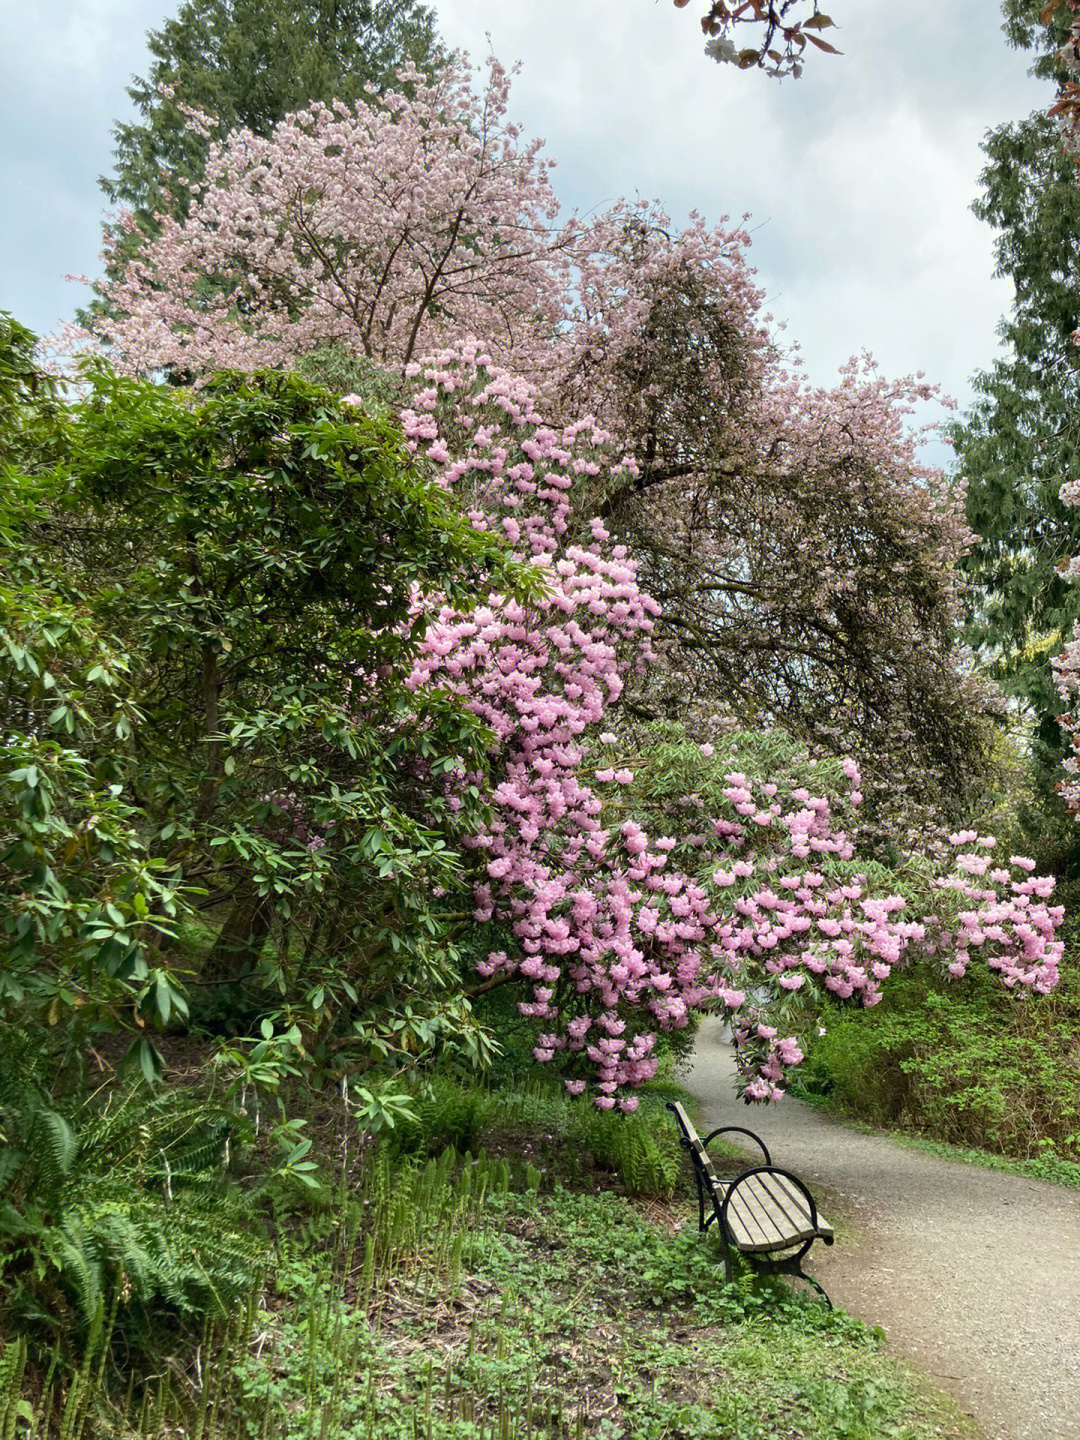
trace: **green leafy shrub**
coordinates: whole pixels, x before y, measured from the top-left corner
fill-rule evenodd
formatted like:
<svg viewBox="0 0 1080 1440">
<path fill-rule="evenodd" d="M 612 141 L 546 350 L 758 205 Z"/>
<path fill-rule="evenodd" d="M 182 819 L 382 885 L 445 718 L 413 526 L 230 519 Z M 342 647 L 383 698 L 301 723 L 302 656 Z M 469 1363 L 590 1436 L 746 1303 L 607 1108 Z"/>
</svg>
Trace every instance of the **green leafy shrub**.
<svg viewBox="0 0 1080 1440">
<path fill-rule="evenodd" d="M 432 1077 L 412 1099 L 413 1122 L 398 1127 L 393 1148 L 396 1153 L 438 1153 L 449 1147 L 465 1152 L 477 1147 L 496 1107 L 495 1097 L 489 1091 L 440 1077 Z"/>
<path fill-rule="evenodd" d="M 971 973 L 960 983 L 931 983 L 923 973 L 894 975 L 889 1006 L 862 1012 L 834 1007 L 797 1077 L 803 1094 L 827 1096 L 844 1111 L 875 1125 L 904 1127 L 948 1143 L 981 1148 L 1023 1160 L 1041 1155 L 1050 1147 L 1066 1159 L 1080 1159 L 1080 978 L 1066 966 L 1057 992 L 1045 997 L 1003 994 L 991 976 Z"/>
<path fill-rule="evenodd" d="M 0 1018 L 62 1027 L 78 1048 L 102 1033 L 186 1024 L 191 970 L 207 992 L 219 981 L 229 993 L 201 1000 L 199 1025 L 249 1036 L 268 1012 L 304 1030 L 303 1056 L 323 1072 L 364 1071 L 373 1060 L 455 1048 L 476 1058 L 488 1044 L 463 998 L 453 939 L 455 910 L 469 890 L 469 865 L 459 843 L 484 810 L 475 785 L 452 805 L 440 778 L 461 768 L 484 771 L 489 733 L 455 696 L 406 686 L 424 624 L 404 625 L 418 605 L 469 607 L 490 588 L 528 598 L 544 583 L 493 537 L 479 533 L 424 473 L 386 413 L 370 415 L 293 374 L 217 375 L 197 392 L 121 379 L 99 362 L 86 369 L 86 398 L 71 406 L 46 406 L 47 386 L 26 357 L 33 338 L 0 324 L 0 422 L 19 441 L 0 456 L 0 880 Z M 139 1061 L 149 1078 L 158 1057 L 143 1043 Z"/>
</svg>

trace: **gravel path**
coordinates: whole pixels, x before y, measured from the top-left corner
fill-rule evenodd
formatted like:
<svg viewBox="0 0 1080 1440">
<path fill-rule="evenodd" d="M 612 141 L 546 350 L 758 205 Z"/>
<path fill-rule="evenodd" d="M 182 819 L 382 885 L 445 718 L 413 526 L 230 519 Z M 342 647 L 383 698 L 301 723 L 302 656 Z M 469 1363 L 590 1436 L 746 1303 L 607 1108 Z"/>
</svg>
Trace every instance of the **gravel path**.
<svg viewBox="0 0 1080 1440">
<path fill-rule="evenodd" d="M 1080 1440 L 1080 1192 L 933 1156 L 878 1135 L 861 1133 L 789 1097 L 778 1106 L 749 1108 L 734 1097 L 732 1052 L 717 1021 L 706 1021 L 699 1030 L 694 1067 L 686 1085 L 701 1103 L 705 1131 L 721 1124 L 744 1124 L 760 1133 L 776 1162 L 829 1194 L 821 1206 L 830 1219 L 847 1221 L 847 1232 L 831 1249 L 817 1244 L 807 1262 L 837 1304 L 885 1330 L 893 1352 L 915 1362 L 940 1388 L 952 1394 L 993 1440 Z"/>
</svg>

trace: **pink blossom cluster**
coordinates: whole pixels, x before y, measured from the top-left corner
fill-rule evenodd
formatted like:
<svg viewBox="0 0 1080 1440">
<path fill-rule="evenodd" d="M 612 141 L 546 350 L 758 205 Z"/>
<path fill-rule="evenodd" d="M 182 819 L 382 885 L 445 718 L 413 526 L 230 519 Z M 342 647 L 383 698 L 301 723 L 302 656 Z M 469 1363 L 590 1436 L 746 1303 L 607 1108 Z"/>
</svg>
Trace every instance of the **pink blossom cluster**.
<svg viewBox="0 0 1080 1440">
<path fill-rule="evenodd" d="M 1054 675 L 1060 693 L 1073 710 L 1059 717 L 1059 722 L 1071 737 L 1072 751 L 1063 761 L 1065 777 L 1057 787 L 1071 811 L 1080 812 L 1080 720 L 1074 712 L 1080 687 L 1080 624 L 1075 624 L 1072 635 L 1063 652 L 1052 660 Z M 1059 494 L 1062 501 L 1073 506 L 1080 505 L 1080 484 L 1075 481 L 1062 484 Z M 1074 556 L 1059 567 L 1068 579 L 1074 582 L 1080 579 L 1080 557 Z M 1080 330 L 1073 338 L 1080 341 Z"/>
<path fill-rule="evenodd" d="M 974 951 L 984 952 L 988 968 L 997 972 L 1003 984 L 1010 989 L 1018 985 L 1046 995 L 1057 984 L 1063 945 L 1055 937 L 1064 915 L 1064 907 L 1046 905 L 1056 886 L 1053 876 L 1034 876 L 1035 862 L 1027 856 L 1011 855 L 1006 863 L 994 861 L 996 842 L 993 836 L 980 836 L 974 831 L 960 831 L 949 837 L 955 850 L 952 873 L 935 881 L 940 890 L 948 893 L 955 916 L 952 926 L 938 931 L 937 944 L 954 956 L 947 968 L 953 977 L 965 975 Z"/>
<path fill-rule="evenodd" d="M 572 1094 L 584 1092 L 588 1069 L 597 1106 L 633 1108 L 632 1090 L 656 1073 L 655 1033 L 685 1026 L 692 1012 L 705 1006 L 729 1012 L 750 1099 L 778 1099 L 786 1071 L 803 1059 L 798 1039 L 765 1023 L 762 997 L 817 990 L 875 1005 L 891 969 L 923 947 L 968 960 L 976 949 L 1005 982 L 1049 989 L 1057 971 L 1059 910 L 1045 907 L 1048 881 L 1013 880 L 1011 870 L 979 870 L 985 850 L 959 848 L 947 874 L 936 875 L 939 915 L 927 921 L 908 899 L 858 868 L 853 840 L 840 821 L 856 814 L 862 798 L 859 766 L 849 758 L 839 769 L 846 792 L 840 799 L 785 779 L 728 771 L 711 809 L 696 793 L 683 796 L 670 815 L 670 833 L 656 833 L 636 769 L 611 754 L 618 735 L 608 728 L 629 665 L 646 663 L 657 605 L 638 586 L 634 562 L 594 518 L 581 536 L 574 505 L 597 482 L 626 464 L 591 421 L 560 429 L 544 425 L 531 386 L 490 366 L 480 345 L 472 343 L 413 368 L 415 395 L 403 421 L 410 443 L 461 498 L 477 528 L 496 530 L 545 575 L 547 595 L 531 607 L 493 595 L 467 615 L 445 608 L 424 634 L 409 685 L 438 685 L 462 695 L 495 735 L 499 763 L 488 826 L 470 841 L 483 865 L 476 889 L 476 920 L 508 926 L 516 946 L 491 952 L 478 968 L 485 979 L 524 981 L 529 995 L 518 1008 L 539 1023 L 534 1055 L 541 1065 L 560 1059 L 578 1073 L 566 1082 Z M 723 765 L 708 743 L 698 752 L 706 768 Z"/>
<path fill-rule="evenodd" d="M 1064 0 L 1073 17 L 1069 25 L 1069 32 L 1064 44 L 1057 51 L 1055 57 L 1065 72 L 1074 78 L 1065 81 L 1059 89 L 1057 98 L 1047 115 L 1056 118 L 1063 152 L 1074 157 L 1080 156 L 1080 52 L 1080 7 L 1075 0 Z M 1048 24 L 1055 11 L 1059 11 L 1063 0 L 1048 0 L 1041 12 L 1041 23 Z M 1079 330 L 1073 338 L 1080 336 Z"/>
<path fill-rule="evenodd" d="M 1080 718 L 1072 711 L 1059 717 L 1059 722 L 1071 737 L 1072 751 L 1063 761 L 1065 777 L 1057 786 L 1070 810 L 1076 812 L 1080 811 Z M 1052 660 L 1056 684 L 1063 699 L 1074 708 L 1080 688 L 1080 624 L 1075 624 L 1072 635 L 1063 652 Z M 1080 484 L 1074 481 L 1062 485 L 1059 493 L 1061 501 L 1072 506 L 1080 505 Z M 1059 567 L 1068 579 L 1074 582 L 1080 579 L 1080 557 L 1074 556 Z M 1080 330 L 1074 338 L 1080 341 Z"/>
</svg>

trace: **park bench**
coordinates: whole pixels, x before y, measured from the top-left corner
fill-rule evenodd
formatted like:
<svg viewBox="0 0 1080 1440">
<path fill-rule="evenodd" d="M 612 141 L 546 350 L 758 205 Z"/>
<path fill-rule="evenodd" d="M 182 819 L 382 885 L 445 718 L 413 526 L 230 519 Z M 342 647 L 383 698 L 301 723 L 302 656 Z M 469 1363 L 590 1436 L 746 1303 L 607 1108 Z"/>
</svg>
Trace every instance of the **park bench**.
<svg viewBox="0 0 1080 1440">
<path fill-rule="evenodd" d="M 738 1251 L 759 1273 L 796 1275 L 815 1288 L 832 1308 L 822 1286 L 801 1269 L 801 1261 L 818 1238 L 830 1246 L 835 1238 L 832 1226 L 820 1216 L 810 1191 L 798 1177 L 773 1165 L 766 1145 L 755 1133 L 738 1126 L 719 1126 L 702 1140 L 680 1103 L 668 1103 L 681 1130 L 680 1145 L 690 1155 L 697 1187 L 699 1210 L 699 1231 L 705 1232 L 715 1220 L 724 1251 L 726 1280 L 733 1279 L 733 1251 Z M 765 1165 L 752 1166 L 727 1183 L 719 1178 L 706 1147 L 721 1134 L 739 1134 L 749 1137 L 762 1149 Z"/>
</svg>

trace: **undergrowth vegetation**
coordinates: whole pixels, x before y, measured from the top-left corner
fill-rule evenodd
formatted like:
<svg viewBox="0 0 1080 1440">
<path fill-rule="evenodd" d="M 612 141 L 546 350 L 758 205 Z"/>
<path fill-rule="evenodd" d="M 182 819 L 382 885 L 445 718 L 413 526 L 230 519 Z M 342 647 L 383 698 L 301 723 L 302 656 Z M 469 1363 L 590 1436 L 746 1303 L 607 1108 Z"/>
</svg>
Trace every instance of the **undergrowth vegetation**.
<svg viewBox="0 0 1080 1440">
<path fill-rule="evenodd" d="M 215 1098 L 181 1087 L 155 1094 L 141 1084 L 102 1091 L 100 1095 L 48 1095 L 41 1086 L 41 1045 L 34 1054 L 26 1031 L 6 1034 L 0 1049 L 0 1276 L 4 1332 L 14 1329 L 28 1342 L 30 1355 L 48 1355 L 53 1373 L 75 1372 L 77 1357 L 116 1331 L 127 1355 L 153 1353 L 165 1321 L 182 1326 L 228 1318 L 251 1295 L 270 1259 L 269 1239 L 261 1213 L 268 1182 L 244 1188 L 230 1176 L 233 1145 L 243 1130 L 243 1117 Z"/>
<path fill-rule="evenodd" d="M 635 1113 L 621 1118 L 575 1102 L 553 1086 L 535 1081 L 517 1090 L 479 1089 L 441 1079 L 428 1083 L 415 1105 L 420 1124 L 397 1131 L 390 1143 L 399 1154 L 421 1153 L 450 1144 L 466 1149 L 480 1145 L 488 1154 L 523 1155 L 547 1169 L 554 1168 L 566 1183 L 579 1183 L 602 1176 L 630 1194 L 671 1196 L 680 1176 L 679 1152 L 672 1143 L 662 1116 L 665 1099 L 681 1094 L 677 1086 L 654 1083 Z"/>
<path fill-rule="evenodd" d="M 192 1101 L 113 1100 L 80 1127 L 58 1115 L 49 1132 L 70 1130 L 56 1158 L 59 1232 L 68 1213 L 81 1216 L 80 1244 L 96 1266 L 97 1291 L 79 1290 L 69 1259 L 57 1249 L 6 1251 L 0 1356 L 0 1436 L 82 1440 L 249 1440 L 288 1436 L 308 1440 L 579 1440 L 804 1437 L 815 1440 L 963 1435 L 959 1421 L 881 1359 L 879 1333 L 781 1284 L 722 1284 L 718 1253 L 696 1233 L 664 1101 L 676 1087 L 657 1085 L 634 1116 L 604 1114 L 544 1087 L 487 1089 L 441 1079 L 416 1093 L 416 1123 L 364 1139 L 343 1108 L 321 1129 L 312 1169 L 253 1180 L 258 1136 L 243 1144 L 243 1116 L 221 1139 L 207 1103 L 197 1117 Z M 25 1325 L 36 1296 L 39 1323 L 60 1298 L 67 1326 Z M 227 1265 L 229 1223 L 252 1247 Z M 203 1226 L 198 1198 L 215 1190 L 214 1233 Z M 19 1182 L 6 1181 L 5 1223 L 19 1212 Z M 168 1282 L 170 1257 L 187 1265 L 191 1275 Z M 204 1289 L 185 1288 L 202 1266 Z"/>
<path fill-rule="evenodd" d="M 1032 1005 L 1030 997 L 1005 994 L 986 977 L 969 974 L 960 984 L 928 983 L 926 975 L 896 975 L 889 1008 L 858 1012 L 836 1006 L 825 1018 L 798 1077 L 798 1088 L 806 1098 L 825 1097 L 846 1113 L 877 1126 L 906 1129 L 949 1144 L 977 1148 L 1022 1161 L 1040 1160 L 1050 1179 L 1056 1163 L 1080 1163 L 1080 979 L 1067 967 L 1057 991 Z"/>
</svg>

